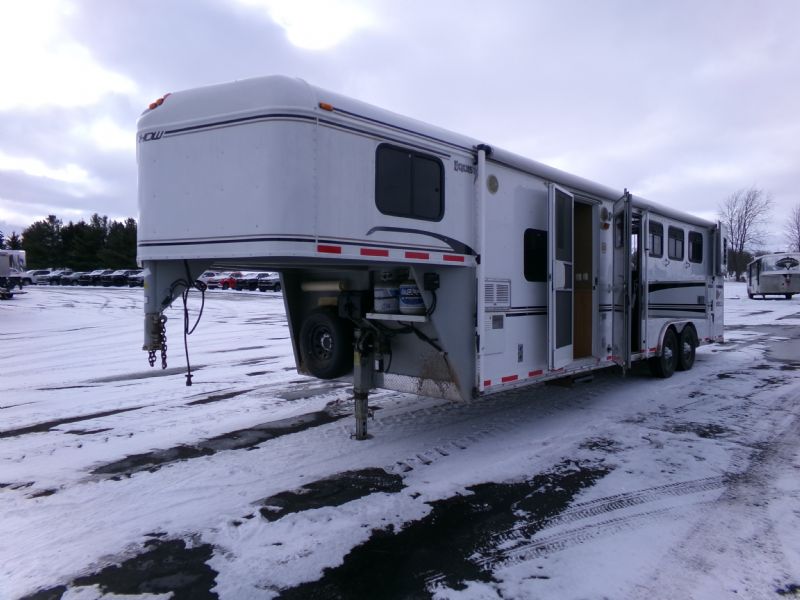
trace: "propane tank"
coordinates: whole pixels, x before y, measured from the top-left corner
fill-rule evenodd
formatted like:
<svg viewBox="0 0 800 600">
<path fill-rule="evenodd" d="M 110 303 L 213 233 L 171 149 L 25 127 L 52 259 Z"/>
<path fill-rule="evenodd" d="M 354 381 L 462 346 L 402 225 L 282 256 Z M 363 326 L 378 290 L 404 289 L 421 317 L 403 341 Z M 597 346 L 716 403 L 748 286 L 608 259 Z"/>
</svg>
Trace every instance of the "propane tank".
<svg viewBox="0 0 800 600">
<path fill-rule="evenodd" d="M 414 281 L 409 279 L 405 281 L 400 285 L 399 305 L 399 310 L 401 314 L 412 315 L 425 315 L 426 309 L 420 290 Z"/>
<path fill-rule="evenodd" d="M 375 312 L 383 314 L 396 314 L 399 310 L 399 297 L 400 291 L 399 286 L 395 279 L 394 273 L 390 271 L 385 271 L 378 274 L 378 281 L 376 281 L 374 289 L 373 306 Z"/>
</svg>

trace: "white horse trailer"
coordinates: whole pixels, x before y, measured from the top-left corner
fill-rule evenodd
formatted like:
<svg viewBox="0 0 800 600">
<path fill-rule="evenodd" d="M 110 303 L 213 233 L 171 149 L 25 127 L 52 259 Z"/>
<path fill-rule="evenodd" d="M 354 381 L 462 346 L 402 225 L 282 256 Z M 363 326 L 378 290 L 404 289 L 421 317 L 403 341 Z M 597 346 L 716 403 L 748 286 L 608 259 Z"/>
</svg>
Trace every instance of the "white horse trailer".
<svg viewBox="0 0 800 600">
<path fill-rule="evenodd" d="M 26 269 L 26 251 L 22 250 L 10 250 L 0 249 L 0 299 L 5 300 L 13 298 L 14 293 L 13 290 L 15 286 L 22 288 L 21 275 Z"/>
<path fill-rule="evenodd" d="M 461 136 L 312 86 L 300 80 L 273 76 L 173 93 L 151 104 L 138 122 L 139 208 L 138 257 L 145 270 L 145 340 L 151 364 L 164 346 L 163 310 L 207 268 L 279 271 L 297 371 L 322 378 L 339 377 L 355 369 L 356 437 L 366 436 L 367 393 L 372 386 L 454 399 L 476 397 L 611 366 L 647 359 L 662 378 L 692 366 L 697 345 L 723 340 L 724 233 L 721 226 Z"/>
<path fill-rule="evenodd" d="M 769 295 L 781 295 L 790 300 L 794 294 L 800 294 L 800 253 L 776 253 L 760 256 L 747 265 L 747 292 L 750 299 L 760 295 L 764 300 Z"/>
</svg>

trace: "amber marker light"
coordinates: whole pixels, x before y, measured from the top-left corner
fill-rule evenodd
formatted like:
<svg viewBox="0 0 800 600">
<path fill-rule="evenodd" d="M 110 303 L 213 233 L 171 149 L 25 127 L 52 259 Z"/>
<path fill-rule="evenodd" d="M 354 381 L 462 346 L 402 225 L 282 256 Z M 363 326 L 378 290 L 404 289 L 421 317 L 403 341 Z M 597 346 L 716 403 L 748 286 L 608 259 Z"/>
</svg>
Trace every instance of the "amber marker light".
<svg viewBox="0 0 800 600">
<path fill-rule="evenodd" d="M 162 105 L 167 97 L 171 95 L 171 93 L 168 93 L 149 104 L 148 109 L 152 110 Z"/>
<path fill-rule="evenodd" d="M 319 102 L 319 108 L 320 108 L 327 111 L 333 111 L 334 109 L 333 105 L 330 104 L 325 102 Z"/>
</svg>

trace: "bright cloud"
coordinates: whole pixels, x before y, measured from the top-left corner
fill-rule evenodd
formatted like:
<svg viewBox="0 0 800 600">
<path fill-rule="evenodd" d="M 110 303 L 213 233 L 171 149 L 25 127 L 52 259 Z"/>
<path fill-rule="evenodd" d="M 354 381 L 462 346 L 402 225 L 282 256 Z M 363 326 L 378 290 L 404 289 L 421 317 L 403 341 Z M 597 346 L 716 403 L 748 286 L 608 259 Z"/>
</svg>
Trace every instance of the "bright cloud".
<svg viewBox="0 0 800 600">
<path fill-rule="evenodd" d="M 86 170 L 79 166 L 74 164 L 69 164 L 62 167 L 55 168 L 47 165 L 42 161 L 36 158 L 20 157 L 12 156 L 0 151 L 0 171 L 13 171 L 20 172 L 33 177 L 42 177 L 65 183 L 76 184 L 90 184 L 90 179 L 89 174 Z"/>
<path fill-rule="evenodd" d="M 108 117 L 104 117 L 95 121 L 90 125 L 89 132 L 92 139 L 99 149 L 112 151 L 135 151 L 135 131 L 122 128 L 118 124 Z"/>
<path fill-rule="evenodd" d="M 136 91 L 137 85 L 127 77 L 104 68 L 96 62 L 86 47 L 65 37 L 61 22 L 73 11 L 72 5 L 64 0 L 42 0 L 35 2 L 0 2 L 0 54 L 5 58 L 0 63 L 0 78 L 4 83 L 0 101 L 0 110 L 49 106 L 75 107 L 93 104 L 108 93 L 130 94 Z"/>
<path fill-rule="evenodd" d="M 272 20 L 284 29 L 290 42 L 296 46 L 311 50 L 322 50 L 334 47 L 342 42 L 355 32 L 370 25 L 373 19 L 371 14 L 365 6 L 351 1 L 333 2 L 321 0 L 239 0 L 242 4 L 265 9 Z"/>
</svg>

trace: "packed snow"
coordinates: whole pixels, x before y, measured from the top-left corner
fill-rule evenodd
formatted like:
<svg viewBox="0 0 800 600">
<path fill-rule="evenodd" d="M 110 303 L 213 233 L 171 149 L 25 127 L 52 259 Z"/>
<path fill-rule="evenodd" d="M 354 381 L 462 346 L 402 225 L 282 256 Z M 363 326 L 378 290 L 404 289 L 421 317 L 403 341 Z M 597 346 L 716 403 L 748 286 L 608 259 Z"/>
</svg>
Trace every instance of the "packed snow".
<svg viewBox="0 0 800 600">
<path fill-rule="evenodd" d="M 137 289 L 36 287 L 0 305 L 0 598 L 150 598 L 384 598 L 427 597 L 440 599 L 559 598 L 770 598 L 800 594 L 800 299 L 748 300 L 743 284 L 728 283 L 725 292 L 726 343 L 699 348 L 694 369 L 660 381 L 639 367 L 624 377 L 616 368 L 597 372 L 591 381 L 565 385 L 543 385 L 463 403 L 377 390 L 371 396 L 370 440 L 353 441 L 352 396 L 347 380 L 323 381 L 297 375 L 280 293 L 207 292 L 202 321 L 188 342 L 194 385 L 186 387 L 182 308 L 177 303 L 167 311 L 168 369 L 149 368 L 142 346 L 142 291 Z M 192 319 L 199 310 L 199 294 L 189 298 Z"/>
</svg>

